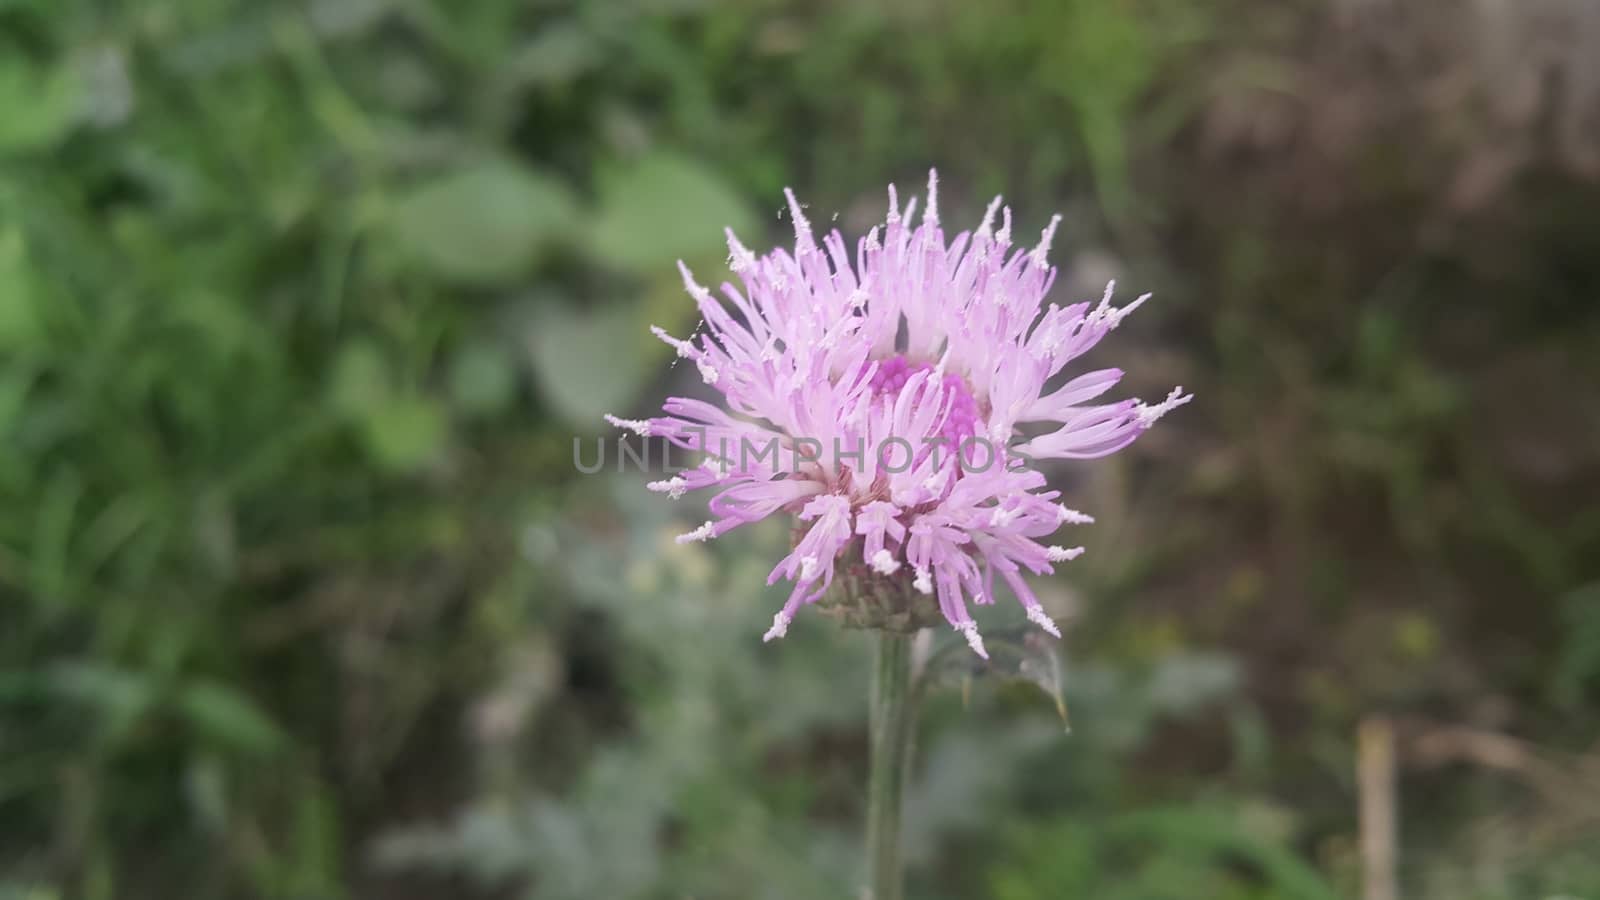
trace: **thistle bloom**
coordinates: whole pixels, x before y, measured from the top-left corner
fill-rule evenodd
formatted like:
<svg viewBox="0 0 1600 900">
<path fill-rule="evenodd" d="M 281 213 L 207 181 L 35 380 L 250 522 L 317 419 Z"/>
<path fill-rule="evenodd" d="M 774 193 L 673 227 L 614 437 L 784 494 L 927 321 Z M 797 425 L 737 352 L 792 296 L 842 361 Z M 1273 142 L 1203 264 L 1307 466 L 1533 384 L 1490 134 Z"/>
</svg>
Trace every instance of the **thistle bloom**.
<svg viewBox="0 0 1600 900">
<path fill-rule="evenodd" d="M 717 299 L 680 263 L 684 281 L 703 318 L 703 333 L 683 341 L 653 327 L 726 401 L 725 408 L 692 398 L 669 398 L 662 416 L 634 422 L 607 416 L 611 423 L 708 456 L 702 465 L 649 487 L 678 499 L 686 491 L 715 488 L 708 521 L 678 541 L 705 541 L 782 511 L 797 519 L 793 550 L 772 570 L 768 584 L 784 579 L 794 586 L 764 639 L 782 638 L 799 607 L 824 596 L 841 564 L 865 566 L 876 576 L 908 581 L 911 590 L 936 596 L 940 612 L 979 655 L 987 656 L 967 603 L 993 603 L 996 575 L 1010 587 L 1033 623 L 1060 636 L 1021 573 L 1045 574 L 1084 551 L 1043 542 L 1062 526 L 1090 523 L 1093 518 L 1059 503 L 1033 462 L 1045 458 L 1101 458 L 1130 444 L 1162 415 L 1192 398 L 1177 387 L 1159 404 L 1132 399 L 1096 403 L 1124 374 L 1114 367 L 1058 377 L 1150 296 L 1114 308 L 1111 283 L 1098 303 L 1042 304 L 1057 274 L 1046 258 L 1060 216 L 1053 217 L 1033 249 L 1012 248 L 1010 209 L 995 198 L 978 228 L 946 242 L 937 210 L 937 175 L 930 171 L 926 209 L 914 227 L 915 198 L 902 209 L 891 185 L 887 221 L 860 240 L 853 258 L 837 230 L 818 243 L 798 201 L 786 190 L 796 238 L 793 254 L 780 248 L 759 259 L 729 231 L 730 265 L 743 287 L 725 283 Z"/>
</svg>

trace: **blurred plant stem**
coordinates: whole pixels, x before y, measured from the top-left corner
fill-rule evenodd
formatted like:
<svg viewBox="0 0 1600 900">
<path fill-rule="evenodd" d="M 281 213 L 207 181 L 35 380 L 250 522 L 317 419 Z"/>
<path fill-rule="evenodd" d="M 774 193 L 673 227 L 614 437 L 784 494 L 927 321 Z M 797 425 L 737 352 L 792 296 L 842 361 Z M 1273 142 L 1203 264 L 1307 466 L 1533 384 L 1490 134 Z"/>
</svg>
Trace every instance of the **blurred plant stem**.
<svg viewBox="0 0 1600 900">
<path fill-rule="evenodd" d="M 870 900 L 902 900 L 902 872 L 900 840 L 903 791 L 909 759 L 915 699 L 911 686 L 912 636 L 885 630 L 878 632 L 871 703 L 870 776 L 868 789 L 867 836 Z"/>
</svg>

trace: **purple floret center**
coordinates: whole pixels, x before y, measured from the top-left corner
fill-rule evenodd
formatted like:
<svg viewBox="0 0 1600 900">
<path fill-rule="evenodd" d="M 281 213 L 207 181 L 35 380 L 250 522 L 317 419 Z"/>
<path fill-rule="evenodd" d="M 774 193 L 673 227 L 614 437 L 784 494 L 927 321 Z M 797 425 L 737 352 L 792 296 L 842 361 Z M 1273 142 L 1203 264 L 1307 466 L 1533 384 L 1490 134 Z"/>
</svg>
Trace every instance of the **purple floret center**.
<svg viewBox="0 0 1600 900">
<path fill-rule="evenodd" d="M 979 402 L 962 376 L 948 372 L 942 380 L 949 406 L 940 435 L 945 441 L 941 448 L 946 452 L 963 447 L 964 442 L 981 433 L 982 413 Z M 933 370 L 935 366 L 928 362 L 913 362 L 900 354 L 879 361 L 878 368 L 871 381 L 872 390 L 878 395 L 893 401 L 905 387 L 909 379 L 922 372 Z M 979 453 L 976 447 L 966 447 L 968 456 Z"/>
</svg>

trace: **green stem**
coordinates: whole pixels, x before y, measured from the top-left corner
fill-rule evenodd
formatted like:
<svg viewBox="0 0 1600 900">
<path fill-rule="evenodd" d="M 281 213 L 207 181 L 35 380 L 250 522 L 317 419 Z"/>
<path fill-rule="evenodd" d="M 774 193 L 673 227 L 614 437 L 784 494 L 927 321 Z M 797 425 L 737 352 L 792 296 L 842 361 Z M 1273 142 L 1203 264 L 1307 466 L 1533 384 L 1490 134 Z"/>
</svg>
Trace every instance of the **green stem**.
<svg viewBox="0 0 1600 900">
<path fill-rule="evenodd" d="M 870 778 L 868 790 L 867 835 L 870 900 L 902 900 L 902 872 L 900 838 L 903 795 L 911 741 L 914 703 L 911 688 L 911 639 L 909 635 L 880 631 L 877 638 L 876 659 L 871 697 Z"/>
</svg>

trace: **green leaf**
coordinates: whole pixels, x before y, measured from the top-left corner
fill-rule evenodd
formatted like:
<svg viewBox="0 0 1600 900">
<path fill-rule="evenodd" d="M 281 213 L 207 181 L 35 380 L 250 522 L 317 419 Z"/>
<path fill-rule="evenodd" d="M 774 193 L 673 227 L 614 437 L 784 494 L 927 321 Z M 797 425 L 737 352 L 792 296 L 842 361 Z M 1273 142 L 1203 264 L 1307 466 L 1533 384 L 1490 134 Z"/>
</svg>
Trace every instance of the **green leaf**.
<svg viewBox="0 0 1600 900">
<path fill-rule="evenodd" d="M 984 643 L 989 656 L 986 660 L 971 652 L 964 641 L 952 640 L 931 656 L 919 676 L 918 691 L 942 684 L 959 684 L 965 692 L 977 678 L 1022 682 L 1036 686 L 1051 698 L 1064 727 L 1070 728 L 1064 694 L 1064 666 L 1060 657 L 1059 640 L 1033 628 L 992 631 L 984 633 Z"/>
<path fill-rule="evenodd" d="M 386 363 L 378 347 L 370 341 L 357 339 L 346 343 L 340 350 L 333 367 L 328 389 L 330 402 L 337 411 L 353 416 L 364 416 L 370 411 L 386 403 L 392 391 Z"/>
<path fill-rule="evenodd" d="M 369 341 L 358 339 L 349 342 L 341 349 L 330 380 L 328 403 L 360 428 L 362 438 L 372 459 L 387 469 L 398 471 L 413 470 L 433 459 L 442 448 L 448 435 L 449 420 L 446 411 L 438 401 L 419 395 L 401 395 L 393 385 L 387 363 L 378 347 Z"/>
<path fill-rule="evenodd" d="M 552 176 L 510 161 L 494 161 L 447 173 L 407 189 L 393 205 L 389 220 L 396 243 L 418 265 L 447 280 L 473 284 L 489 284 L 511 280 L 526 273 L 540 256 L 576 225 L 577 206 L 566 184 Z"/>
<path fill-rule="evenodd" d="M 1338 894 L 1317 871 L 1304 863 L 1290 850 L 1278 843 L 1261 840 L 1240 828 L 1238 811 L 1201 808 L 1156 808 L 1121 815 L 1112 824 L 1108 834 L 1115 840 L 1148 845 L 1191 848 L 1209 852 L 1219 857 L 1230 855 L 1249 860 L 1262 870 L 1266 880 L 1286 897 L 1301 900 L 1336 900 Z"/>
<path fill-rule="evenodd" d="M 569 85 L 586 73 L 604 64 L 606 57 L 604 46 L 585 28 L 570 22 L 558 22 L 542 29 L 510 59 L 507 67 L 514 76 L 531 84 L 546 88 L 560 88 Z"/>
<path fill-rule="evenodd" d="M 67 67 L 50 69 L 14 57 L 0 60 L 0 109 L 7 111 L 0 118 L 0 153 L 29 151 L 47 148 L 65 136 L 78 117 L 81 86 L 73 70 Z"/>
<path fill-rule="evenodd" d="M 635 352 L 637 322 L 623 310 L 584 314 L 558 309 L 543 310 L 534 323 L 530 343 L 533 367 L 540 393 L 556 411 L 577 425 L 595 427 L 603 414 L 625 408 L 637 393 L 645 373 L 639 354 Z"/>
<path fill-rule="evenodd" d="M 282 746 L 286 741 L 285 735 L 264 711 L 251 699 L 230 685 L 214 681 L 194 681 L 185 686 L 178 697 L 178 710 L 187 722 L 208 738 L 219 744 L 247 752 L 269 752 Z"/>
<path fill-rule="evenodd" d="M 725 227 L 748 233 L 754 226 L 748 205 L 715 173 L 691 159 L 670 152 L 656 152 L 629 166 L 604 172 L 599 177 L 600 211 L 589 232 L 589 249 L 602 264 L 632 273 L 652 273 L 668 269 L 677 259 L 701 259 L 725 254 Z"/>
<path fill-rule="evenodd" d="M 37 309 L 35 276 L 28 263 L 23 235 L 19 229 L 11 228 L 0 233 L 0 349 L 15 350 L 35 342 L 40 333 Z"/>
<path fill-rule="evenodd" d="M 155 699 L 156 693 L 148 677 L 140 672 L 92 662 L 58 664 L 49 670 L 46 679 L 50 691 L 63 699 L 69 699 L 92 707 L 107 718 L 130 719 L 143 713 Z"/>
<path fill-rule="evenodd" d="M 34 383 L 34 374 L 24 369 L 15 369 L 0 372 L 0 434 L 13 435 L 13 427 L 23 414 L 28 394 Z M 0 457 L 0 461 L 5 461 L 5 457 Z"/>
<path fill-rule="evenodd" d="M 37 510 L 31 565 L 32 585 L 37 600 L 59 606 L 81 600 L 74 592 L 79 574 L 71 557 L 73 538 L 80 519 L 78 507 L 85 490 L 82 478 L 73 468 L 57 469 L 50 477 Z"/>
<path fill-rule="evenodd" d="M 450 372 L 450 390 L 453 401 L 466 413 L 486 415 L 505 409 L 513 399 L 517 387 L 514 363 L 498 345 L 487 343 L 479 343 L 466 346 L 453 357 Z"/>
<path fill-rule="evenodd" d="M 420 467 L 433 459 L 442 449 L 448 434 L 448 420 L 445 412 L 436 401 L 421 396 L 397 397 L 368 412 L 363 422 L 363 432 L 369 452 L 380 465 L 396 471 L 409 471 Z"/>
</svg>

